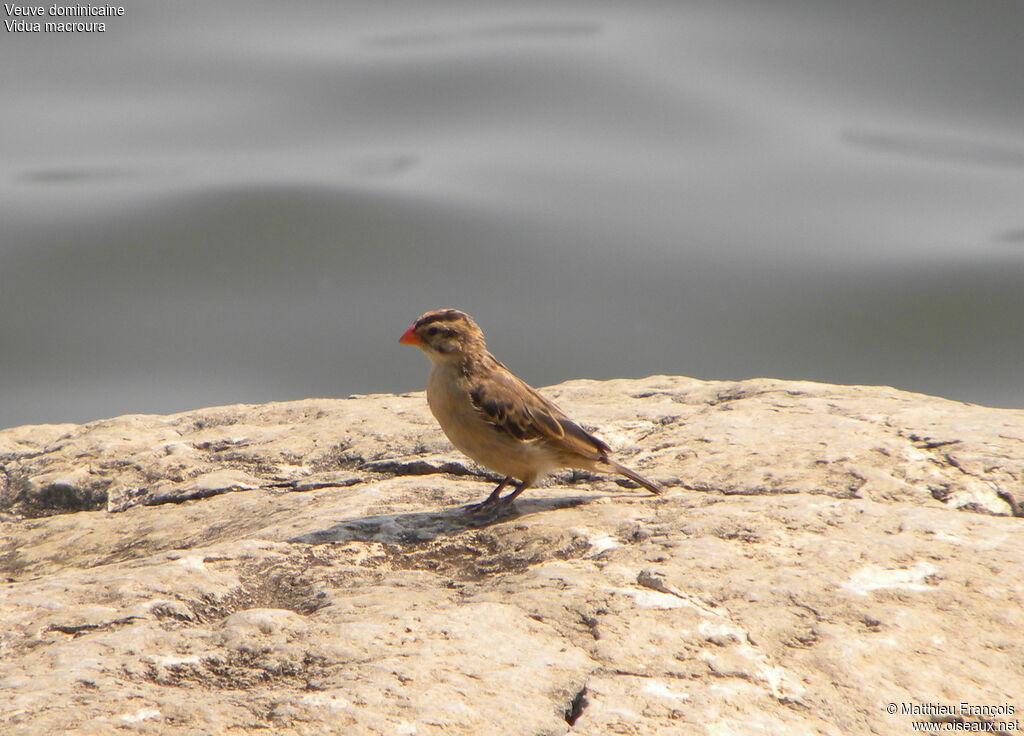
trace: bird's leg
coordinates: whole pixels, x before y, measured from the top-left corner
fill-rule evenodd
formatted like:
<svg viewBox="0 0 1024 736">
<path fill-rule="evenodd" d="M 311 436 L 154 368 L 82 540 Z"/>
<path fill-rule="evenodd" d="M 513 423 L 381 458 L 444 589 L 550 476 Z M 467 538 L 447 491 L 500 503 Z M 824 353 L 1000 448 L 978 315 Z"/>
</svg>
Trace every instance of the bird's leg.
<svg viewBox="0 0 1024 736">
<path fill-rule="evenodd" d="M 467 508 L 474 509 L 480 509 L 495 504 L 498 500 L 501 493 L 512 479 L 510 476 L 506 476 L 497 486 L 485 500 L 476 504 L 470 504 Z"/>
<path fill-rule="evenodd" d="M 483 501 L 481 505 L 488 505 L 497 502 L 501 493 L 512 479 L 510 476 L 506 476 L 495 488 L 487 498 Z"/>
<path fill-rule="evenodd" d="M 512 504 L 517 497 L 532 484 L 532 479 L 520 481 L 511 494 L 509 494 L 502 499 L 501 498 L 501 503 L 507 505 Z"/>
</svg>

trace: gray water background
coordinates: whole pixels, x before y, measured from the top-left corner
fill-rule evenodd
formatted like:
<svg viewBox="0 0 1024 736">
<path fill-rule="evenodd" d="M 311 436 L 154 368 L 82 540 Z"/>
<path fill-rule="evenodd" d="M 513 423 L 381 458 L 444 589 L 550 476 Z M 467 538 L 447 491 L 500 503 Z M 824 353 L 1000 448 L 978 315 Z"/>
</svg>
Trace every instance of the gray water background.
<svg viewBox="0 0 1024 736">
<path fill-rule="evenodd" d="M 719 380 L 759 376 L 886 385 L 991 405 L 1024 407 L 1024 3 L 998 0 L 716 0 L 712 2 L 178 2 L 134 2 L 100 34 L 0 34 L 0 426 L 95 419 L 122 413 L 178 411 L 206 405 L 422 389 L 428 361 L 396 340 L 415 316 L 432 307 L 459 306 L 477 317 L 498 357 L 536 386 L 567 380 L 672 373 Z"/>
</svg>

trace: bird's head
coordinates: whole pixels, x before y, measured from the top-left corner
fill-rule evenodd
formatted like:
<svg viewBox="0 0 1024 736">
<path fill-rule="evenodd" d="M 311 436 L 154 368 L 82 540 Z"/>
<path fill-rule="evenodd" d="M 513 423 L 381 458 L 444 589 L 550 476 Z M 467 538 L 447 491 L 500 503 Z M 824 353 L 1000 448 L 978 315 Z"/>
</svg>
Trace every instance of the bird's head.
<svg viewBox="0 0 1024 736">
<path fill-rule="evenodd" d="M 419 347 L 434 361 L 444 360 L 482 352 L 486 350 L 483 333 L 473 319 L 467 313 L 454 309 L 440 309 L 427 312 L 419 317 L 403 334 L 398 342 Z"/>
</svg>

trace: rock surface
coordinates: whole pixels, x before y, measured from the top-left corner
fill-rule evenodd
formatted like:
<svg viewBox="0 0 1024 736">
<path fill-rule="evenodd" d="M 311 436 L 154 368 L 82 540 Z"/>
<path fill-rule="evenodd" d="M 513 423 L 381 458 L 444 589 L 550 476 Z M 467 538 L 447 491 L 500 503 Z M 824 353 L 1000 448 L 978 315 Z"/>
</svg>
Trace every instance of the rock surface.
<svg viewBox="0 0 1024 736">
<path fill-rule="evenodd" d="M 667 487 L 666 497 L 650 497 L 619 479 L 567 473 L 522 496 L 516 513 L 489 521 L 467 515 L 458 506 L 484 497 L 491 488 L 477 468 L 447 445 L 419 394 L 212 408 L 170 416 L 129 416 L 82 425 L 23 427 L 0 431 L 0 726 L 2 734 L 561 734 L 905 734 L 920 720 L 1024 721 L 1024 526 L 1024 411 L 991 409 L 883 388 L 761 380 L 730 383 L 654 376 L 643 380 L 573 381 L 544 391 L 618 450 L 618 457 Z M 902 706 L 962 703 L 1001 711 L 909 716 Z"/>
</svg>

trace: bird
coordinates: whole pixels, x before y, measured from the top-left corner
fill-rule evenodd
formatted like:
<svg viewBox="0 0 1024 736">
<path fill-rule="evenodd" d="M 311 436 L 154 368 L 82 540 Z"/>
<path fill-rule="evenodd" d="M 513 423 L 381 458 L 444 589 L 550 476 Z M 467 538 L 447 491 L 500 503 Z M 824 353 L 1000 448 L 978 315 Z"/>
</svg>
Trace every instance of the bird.
<svg viewBox="0 0 1024 736">
<path fill-rule="evenodd" d="M 517 497 L 551 472 L 565 467 L 621 474 L 653 494 L 664 493 L 660 486 L 610 457 L 611 448 L 603 441 L 583 429 L 552 402 L 514 374 L 488 351 L 483 332 L 471 316 L 461 310 L 448 308 L 429 311 L 418 317 L 399 339 L 399 343 L 419 347 L 433 363 L 427 384 L 426 396 L 429 407 L 444 433 L 456 448 L 475 461 L 505 477 L 485 500 L 468 508 L 480 511 L 510 506 Z M 511 492 L 502 497 L 501 493 L 514 480 L 516 484 Z"/>
</svg>

